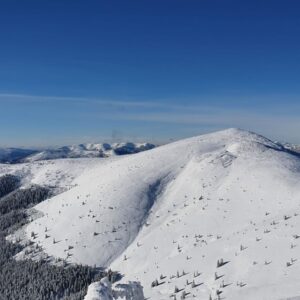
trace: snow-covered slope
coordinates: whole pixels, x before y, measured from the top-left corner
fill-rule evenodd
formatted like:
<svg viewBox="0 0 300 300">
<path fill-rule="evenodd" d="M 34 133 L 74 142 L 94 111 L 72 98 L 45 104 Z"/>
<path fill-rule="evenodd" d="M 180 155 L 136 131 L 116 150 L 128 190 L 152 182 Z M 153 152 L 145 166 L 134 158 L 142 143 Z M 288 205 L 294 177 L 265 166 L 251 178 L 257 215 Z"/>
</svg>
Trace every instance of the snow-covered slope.
<svg viewBox="0 0 300 300">
<path fill-rule="evenodd" d="M 38 161 L 30 163 L 8 164 L 0 164 L 0 176 L 7 174 L 16 175 L 21 179 L 21 187 L 27 187 L 33 184 L 54 188 L 59 193 L 75 186 L 75 179 L 87 170 L 89 170 L 98 164 L 102 164 L 109 163 L 109 161 L 118 159 L 118 157 L 114 157 L 110 158 L 91 158 L 69 159 L 54 160 Z"/>
<path fill-rule="evenodd" d="M 260 299 L 276 300 L 299 296 L 300 264 L 299 242 L 300 230 L 300 158 L 286 151 L 282 147 L 259 135 L 235 129 L 231 129 L 212 134 L 200 136 L 180 141 L 148 151 L 100 163 L 95 163 L 75 178 L 73 188 L 35 206 L 45 215 L 30 223 L 26 230 L 29 239 L 34 231 L 34 242 L 41 244 L 49 255 L 64 258 L 71 262 L 110 267 L 124 274 L 124 280 L 140 281 L 144 288 L 145 297 L 149 299 L 169 299 L 178 287 L 177 300 L 184 291 L 188 298 L 204 299 L 215 298 L 219 290 L 223 299 Z"/>
<path fill-rule="evenodd" d="M 60 148 L 54 149 L 50 149 L 39 152 L 25 158 L 24 161 L 29 162 L 52 159 L 71 158 L 96 157 L 109 157 L 115 155 L 121 155 L 137 153 L 143 151 L 151 149 L 155 147 L 153 144 L 147 143 L 118 143 L 110 144 L 106 143 L 96 144 L 82 144 L 70 146 L 65 146 Z"/>
</svg>

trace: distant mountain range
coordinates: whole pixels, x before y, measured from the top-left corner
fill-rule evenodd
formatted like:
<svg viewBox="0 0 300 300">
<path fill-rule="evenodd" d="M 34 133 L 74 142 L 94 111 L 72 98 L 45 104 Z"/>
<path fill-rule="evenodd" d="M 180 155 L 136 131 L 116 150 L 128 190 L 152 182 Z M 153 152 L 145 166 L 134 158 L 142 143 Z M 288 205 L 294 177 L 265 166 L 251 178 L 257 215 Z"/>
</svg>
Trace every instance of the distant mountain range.
<svg viewBox="0 0 300 300">
<path fill-rule="evenodd" d="M 34 149 L 14 148 L 0 148 L 0 163 L 10 163 L 8 164 L 27 162 L 31 162 L 43 160 L 47 160 L 67 158 L 85 158 L 108 157 L 122 155 L 132 154 L 155 148 L 156 146 L 151 143 L 139 143 L 125 142 L 123 143 L 90 143 L 59 147 L 57 148 L 49 148 L 41 150 Z M 300 145 L 286 143 L 274 142 L 288 150 L 300 153 Z"/>
<path fill-rule="evenodd" d="M 116 155 L 123 155 L 136 153 L 154 148 L 156 145 L 149 143 L 137 143 L 127 142 L 125 143 L 115 143 L 111 144 L 107 143 L 94 143 L 82 144 L 42 150 L 15 148 L 0 148 L 0 163 L 11 163 L 30 162 L 44 160 L 67 158 L 102 157 L 108 157 Z"/>
<path fill-rule="evenodd" d="M 32 155 L 36 154 L 39 151 L 30 149 L 12 148 L 0 148 L 0 163 L 13 163 L 20 162 L 25 158 Z"/>
<path fill-rule="evenodd" d="M 300 145 L 291 144 L 287 143 L 283 144 L 284 147 L 289 150 L 300 153 Z"/>
</svg>

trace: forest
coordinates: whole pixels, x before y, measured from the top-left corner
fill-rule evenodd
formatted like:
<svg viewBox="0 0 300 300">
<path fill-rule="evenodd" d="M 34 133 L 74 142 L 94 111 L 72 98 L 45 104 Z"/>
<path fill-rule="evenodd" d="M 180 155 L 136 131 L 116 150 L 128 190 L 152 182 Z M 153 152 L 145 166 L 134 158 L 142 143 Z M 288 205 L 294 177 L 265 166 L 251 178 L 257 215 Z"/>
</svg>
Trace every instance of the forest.
<svg viewBox="0 0 300 300">
<path fill-rule="evenodd" d="M 23 250 L 26 245 L 23 245 L 6 240 L 6 236 L 12 233 L 28 222 L 28 213 L 27 209 L 46 199 L 52 194 L 50 188 L 33 185 L 27 188 L 20 188 L 20 180 L 17 176 L 9 175 L 5 175 L 0 178 L 0 299 L 6 300 L 10 299 L 19 300 L 29 299 L 42 300 L 57 299 L 70 300 L 79 300 L 84 298 L 88 286 L 91 282 L 99 280 L 106 275 L 105 271 L 98 268 L 80 265 L 69 265 L 59 266 L 51 264 L 46 260 L 34 261 L 29 259 L 23 260 L 17 260 L 13 258 L 17 253 Z"/>
</svg>

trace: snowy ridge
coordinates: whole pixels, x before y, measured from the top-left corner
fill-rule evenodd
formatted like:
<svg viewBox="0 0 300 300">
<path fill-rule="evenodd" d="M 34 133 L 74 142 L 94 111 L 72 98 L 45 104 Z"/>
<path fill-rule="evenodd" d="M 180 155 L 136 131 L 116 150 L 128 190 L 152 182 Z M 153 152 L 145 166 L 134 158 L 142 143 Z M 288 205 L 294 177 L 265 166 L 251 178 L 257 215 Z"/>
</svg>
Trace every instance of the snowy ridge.
<svg viewBox="0 0 300 300">
<path fill-rule="evenodd" d="M 300 275 L 300 256 L 297 250 L 300 233 L 300 158 L 288 152 L 281 146 L 259 135 L 236 129 L 230 129 L 224 131 L 183 140 L 145 152 L 93 164 L 73 180 L 74 187 L 69 190 L 39 204 L 35 208 L 43 213 L 42 217 L 29 224 L 26 229 L 28 239 L 33 231 L 36 238 L 32 241 L 41 245 L 49 255 L 66 259 L 71 262 L 109 267 L 124 274 L 124 281 L 139 281 L 143 285 L 145 297 L 149 299 L 168 299 L 175 293 L 178 299 L 184 293 L 189 298 L 216 299 L 218 294 L 227 299 L 263 299 L 275 300 L 300 296 L 299 283 Z"/>
<path fill-rule="evenodd" d="M 46 149 L 42 151 L 33 149 L 9 148 L 0 148 L 0 163 L 19 163 L 58 159 L 67 158 L 88 158 L 107 157 L 121 155 L 132 154 L 144 151 L 151 149 L 155 147 L 155 145 L 150 143 L 135 143 L 127 142 L 125 143 L 91 143 L 59 147 L 61 148 Z"/>
<path fill-rule="evenodd" d="M 300 146 L 298 145 L 286 143 L 282 145 L 284 146 L 284 147 L 289 150 L 300 153 Z"/>
<path fill-rule="evenodd" d="M 70 146 L 66 146 L 56 149 L 46 150 L 29 156 L 24 159 L 25 162 L 29 162 L 52 159 L 71 158 L 96 157 L 107 157 L 115 155 L 121 155 L 137 153 L 143 151 L 151 149 L 155 147 L 153 144 L 147 143 L 129 143 L 118 143 L 110 144 L 106 143 L 96 144 L 82 144 Z"/>
<path fill-rule="evenodd" d="M 13 163 L 18 162 L 27 157 L 36 153 L 38 151 L 29 149 L 10 148 L 0 148 L 0 163 Z"/>
</svg>

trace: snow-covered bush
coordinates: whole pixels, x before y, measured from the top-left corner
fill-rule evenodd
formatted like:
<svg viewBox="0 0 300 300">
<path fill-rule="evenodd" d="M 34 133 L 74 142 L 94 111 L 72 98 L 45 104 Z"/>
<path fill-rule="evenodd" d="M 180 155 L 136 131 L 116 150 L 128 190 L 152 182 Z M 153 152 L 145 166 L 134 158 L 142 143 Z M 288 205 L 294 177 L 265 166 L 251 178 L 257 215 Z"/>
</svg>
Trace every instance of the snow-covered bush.
<svg viewBox="0 0 300 300">
<path fill-rule="evenodd" d="M 137 282 L 130 282 L 127 284 L 119 284 L 113 285 L 109 282 L 107 277 L 100 280 L 102 281 L 92 283 L 89 287 L 87 294 L 83 300 L 115 300 L 119 299 L 128 300 L 144 300 L 143 287 Z"/>
</svg>

